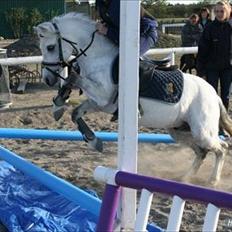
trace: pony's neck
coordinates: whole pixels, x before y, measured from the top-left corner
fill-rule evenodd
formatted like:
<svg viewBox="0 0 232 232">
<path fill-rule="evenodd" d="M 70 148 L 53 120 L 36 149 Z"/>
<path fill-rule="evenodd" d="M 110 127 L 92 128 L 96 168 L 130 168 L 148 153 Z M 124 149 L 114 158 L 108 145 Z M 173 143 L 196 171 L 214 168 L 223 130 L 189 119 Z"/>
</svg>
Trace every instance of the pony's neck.
<svg viewBox="0 0 232 232">
<path fill-rule="evenodd" d="M 63 25 L 61 25 L 62 31 L 62 36 L 72 41 L 77 43 L 77 49 L 84 49 L 88 46 L 91 41 L 93 33 L 96 29 L 96 23 L 86 17 L 79 17 L 82 16 L 77 14 L 77 16 L 70 17 L 64 18 L 61 23 L 61 20 L 59 23 Z M 93 43 L 86 53 L 89 53 L 89 55 L 102 56 L 105 54 L 109 53 L 109 51 L 114 51 L 118 49 L 118 48 L 105 37 L 96 33 L 95 34 Z"/>
<path fill-rule="evenodd" d="M 78 59 L 78 63 L 85 75 L 89 75 L 94 71 L 90 69 L 95 68 L 94 72 L 97 72 L 95 65 L 98 64 L 98 70 L 104 70 L 106 71 L 111 68 L 112 62 L 118 53 L 118 47 L 112 43 L 104 36 L 95 33 L 94 40 L 92 44 L 89 49 L 84 53 L 88 56 L 81 55 Z M 91 41 L 93 33 L 96 29 L 95 23 L 87 18 L 85 17 L 83 18 L 78 15 L 71 18 L 65 18 L 60 24 L 62 23 L 62 36 L 77 43 L 77 50 L 84 49 L 88 46 Z M 104 62 L 100 59 L 104 58 Z"/>
<path fill-rule="evenodd" d="M 62 18 L 58 21 L 58 25 L 61 32 L 62 37 L 63 37 L 69 40 L 77 43 L 79 47 L 82 46 L 83 46 L 85 39 L 88 35 L 88 31 L 83 30 L 82 27 L 81 23 L 77 20 L 73 20 L 76 18 L 72 17 L 74 18 Z M 93 28 L 93 25 L 91 25 L 92 28 L 91 29 Z M 90 28 L 90 24 L 89 27 Z"/>
</svg>

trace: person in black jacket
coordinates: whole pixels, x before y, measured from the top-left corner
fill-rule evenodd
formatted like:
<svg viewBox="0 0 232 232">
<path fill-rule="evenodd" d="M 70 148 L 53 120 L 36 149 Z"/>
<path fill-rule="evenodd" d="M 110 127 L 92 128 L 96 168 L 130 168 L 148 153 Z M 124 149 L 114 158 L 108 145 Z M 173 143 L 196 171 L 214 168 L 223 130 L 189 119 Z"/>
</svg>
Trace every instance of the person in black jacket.
<svg viewBox="0 0 232 232">
<path fill-rule="evenodd" d="M 96 7 L 98 11 L 102 21 L 97 23 L 96 27 L 99 33 L 104 35 L 116 44 L 119 45 L 119 37 L 120 15 L 120 0 L 96 0 Z M 157 30 L 158 24 L 155 18 L 144 9 L 141 7 L 140 31 L 140 54 L 141 56 L 146 53 L 149 49 L 155 45 L 158 39 L 158 34 Z"/>
<path fill-rule="evenodd" d="M 199 16 L 196 14 L 192 14 L 182 29 L 181 37 L 182 43 L 182 47 L 190 47 L 197 46 L 199 42 L 203 29 L 201 25 L 199 23 Z M 181 71 L 186 72 L 187 72 L 188 69 L 190 73 L 192 73 L 192 69 L 196 69 L 196 58 L 195 54 L 185 54 L 181 56 L 180 63 L 180 67 Z"/>
<path fill-rule="evenodd" d="M 210 83 L 218 92 L 218 83 L 220 79 L 221 91 L 221 97 L 224 105 L 228 110 L 229 102 L 229 90 L 231 82 L 232 76 L 232 65 L 230 64 L 231 38 L 231 34 L 232 30 L 230 25 L 228 21 L 230 16 L 231 8 L 227 2 L 223 1 L 219 1 L 215 6 L 214 11 L 216 17 L 214 21 L 206 26 L 198 45 L 197 66 L 198 75 L 202 77 L 206 77 L 207 82 Z"/>
<path fill-rule="evenodd" d="M 196 14 L 192 14 L 189 18 L 189 19 L 186 23 L 182 29 L 181 37 L 182 43 L 182 47 L 190 47 L 197 46 L 200 39 L 201 35 L 203 31 L 203 29 L 199 23 L 199 16 Z"/>
</svg>

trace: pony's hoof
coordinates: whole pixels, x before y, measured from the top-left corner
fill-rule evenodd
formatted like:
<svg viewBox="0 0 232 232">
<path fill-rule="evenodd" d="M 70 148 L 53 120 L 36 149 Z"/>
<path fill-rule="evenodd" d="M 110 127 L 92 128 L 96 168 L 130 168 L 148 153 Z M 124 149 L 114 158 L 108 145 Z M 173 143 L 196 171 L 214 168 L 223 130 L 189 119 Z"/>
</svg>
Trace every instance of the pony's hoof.
<svg viewBox="0 0 232 232">
<path fill-rule="evenodd" d="M 95 137 L 93 140 L 89 141 L 88 142 L 89 147 L 93 149 L 98 151 L 99 152 L 103 152 L 103 144 L 102 140 L 98 139 L 100 138 Z"/>
<path fill-rule="evenodd" d="M 56 121 L 58 121 L 63 115 L 65 111 L 66 110 L 64 106 L 59 107 L 55 106 L 54 108 L 53 106 L 53 116 Z"/>
<path fill-rule="evenodd" d="M 177 181 L 188 182 L 189 182 L 190 178 L 192 177 L 192 173 L 186 172 L 188 173 L 184 172 L 182 173 L 176 178 L 180 179 Z"/>
<path fill-rule="evenodd" d="M 208 184 L 207 184 L 209 187 L 216 188 L 219 181 L 214 179 L 209 179 L 208 182 Z"/>
</svg>

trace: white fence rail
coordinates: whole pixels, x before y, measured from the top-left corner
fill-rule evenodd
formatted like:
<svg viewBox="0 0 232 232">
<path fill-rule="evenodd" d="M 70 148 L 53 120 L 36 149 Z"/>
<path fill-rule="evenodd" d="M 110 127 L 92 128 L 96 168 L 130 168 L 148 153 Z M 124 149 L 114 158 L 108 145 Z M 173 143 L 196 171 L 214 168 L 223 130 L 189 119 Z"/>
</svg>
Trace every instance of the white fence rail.
<svg viewBox="0 0 232 232">
<path fill-rule="evenodd" d="M 173 48 L 161 48 L 151 49 L 145 54 L 149 56 L 154 55 L 168 55 L 172 57 L 172 64 L 176 63 L 175 62 L 175 55 L 178 54 L 196 54 L 198 51 L 198 47 L 177 47 Z M 13 65 L 32 64 L 40 64 L 42 61 L 42 56 L 32 56 L 30 57 L 22 57 L 8 58 L 4 58 L 0 59 L 0 65 Z"/>
<path fill-rule="evenodd" d="M 173 66 L 175 63 L 175 55 L 178 54 L 196 54 L 198 51 L 198 47 L 177 47 L 173 48 L 163 48 L 151 49 L 145 54 L 149 56 L 156 55 L 167 55 L 171 57 L 171 61 Z"/>
<path fill-rule="evenodd" d="M 162 24 L 162 33 L 166 33 L 166 28 L 177 28 L 182 27 L 186 24 L 184 23 L 174 23 L 172 24 Z"/>
<path fill-rule="evenodd" d="M 9 66 L 14 65 L 31 64 L 40 64 L 42 61 L 42 56 L 30 56 L 28 57 L 22 57 L 8 58 L 4 58 L 0 59 L 0 64 L 3 65 Z"/>
</svg>

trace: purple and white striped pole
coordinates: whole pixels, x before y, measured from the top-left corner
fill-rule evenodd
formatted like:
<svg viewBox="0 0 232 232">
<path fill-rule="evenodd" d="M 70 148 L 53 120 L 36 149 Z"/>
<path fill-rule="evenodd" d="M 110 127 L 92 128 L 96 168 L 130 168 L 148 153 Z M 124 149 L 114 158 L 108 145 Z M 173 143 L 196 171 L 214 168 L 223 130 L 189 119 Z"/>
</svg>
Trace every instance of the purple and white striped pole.
<svg viewBox="0 0 232 232">
<path fill-rule="evenodd" d="M 206 217 L 204 228 L 205 231 L 210 228 L 213 230 L 216 229 L 217 222 L 220 210 L 219 208 L 223 208 L 232 209 L 232 194 L 227 192 L 219 191 L 213 189 L 192 185 L 169 180 L 145 176 L 126 172 L 114 170 L 109 168 L 101 167 L 96 167 L 94 174 L 95 179 L 108 183 L 114 183 L 118 186 L 139 190 L 145 189 L 151 193 L 157 192 L 173 196 L 178 196 L 178 198 L 183 199 L 182 207 L 180 209 L 180 220 L 172 222 L 169 226 L 170 228 L 179 227 L 182 213 L 184 205 L 184 200 L 190 200 L 204 203 L 205 204 L 209 204 L 209 208 Z M 104 219 L 101 219 L 102 214 L 105 218 L 105 213 L 101 212 L 100 221 L 102 224 Z M 114 218 L 109 219 L 112 227 Z M 107 201 L 109 204 L 108 206 L 109 208 L 111 203 Z M 107 194 L 111 195 L 110 190 Z M 114 203 L 113 207 L 117 208 Z M 213 223 L 211 219 L 215 220 Z M 103 203 L 105 200 L 103 197 Z M 104 207 L 107 208 L 107 206 Z"/>
</svg>

